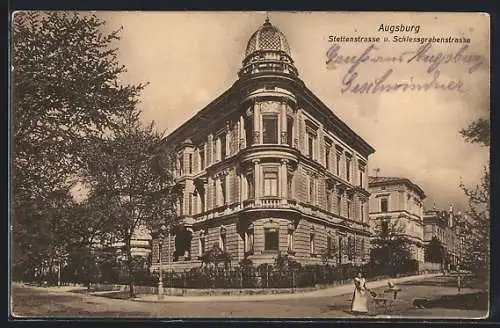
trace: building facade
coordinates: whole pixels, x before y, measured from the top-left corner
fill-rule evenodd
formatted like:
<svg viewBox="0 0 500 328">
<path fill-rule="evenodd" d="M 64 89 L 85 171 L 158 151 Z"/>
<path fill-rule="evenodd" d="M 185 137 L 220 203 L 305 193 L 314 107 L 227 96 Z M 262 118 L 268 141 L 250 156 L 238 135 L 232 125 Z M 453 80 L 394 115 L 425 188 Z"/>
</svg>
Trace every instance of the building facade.
<svg viewBox="0 0 500 328">
<path fill-rule="evenodd" d="M 395 229 L 395 232 L 405 237 L 409 244 L 412 259 L 424 262 L 424 225 L 423 223 L 424 211 L 423 201 L 426 196 L 423 190 L 417 185 L 407 178 L 391 177 L 373 177 L 369 176 L 369 190 L 371 194 L 369 207 L 370 211 L 370 223 L 376 235 L 386 229 Z"/>
<path fill-rule="evenodd" d="M 468 257 L 467 251 L 471 249 L 470 238 L 467 238 L 472 231 L 470 223 L 467 218 L 460 213 L 454 213 L 452 205 L 448 211 L 434 209 L 425 211 L 424 220 L 424 240 L 427 245 L 434 237 L 440 242 L 444 250 L 444 257 L 443 262 L 447 267 L 454 268 L 463 259 Z"/>
<path fill-rule="evenodd" d="M 340 263 L 365 261 L 370 235 L 368 220 L 368 158 L 375 150 L 344 123 L 306 87 L 300 79 L 285 36 L 267 20 L 248 40 L 238 80 L 226 91 L 171 134 L 164 141 L 164 147 L 175 146 L 177 151 L 175 187 L 180 195 L 175 207 L 181 223 L 163 239 L 155 238 L 152 243 L 153 268 L 183 269 L 200 265 L 199 257 L 215 244 L 231 255 L 233 265 L 248 257 L 254 264 L 273 263 L 278 254 L 287 253 L 301 263 L 322 263 L 322 251 L 333 250 L 329 261 Z"/>
</svg>

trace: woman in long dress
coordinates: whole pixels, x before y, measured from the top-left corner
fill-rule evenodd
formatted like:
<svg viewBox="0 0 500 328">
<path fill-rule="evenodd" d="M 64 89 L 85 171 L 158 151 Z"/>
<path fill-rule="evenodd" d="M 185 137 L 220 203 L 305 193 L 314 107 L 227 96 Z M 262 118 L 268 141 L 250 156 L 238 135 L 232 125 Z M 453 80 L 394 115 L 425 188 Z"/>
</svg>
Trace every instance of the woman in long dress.
<svg viewBox="0 0 500 328">
<path fill-rule="evenodd" d="M 353 313 L 368 314 L 368 289 L 366 285 L 366 280 L 361 273 L 358 273 L 357 277 L 354 278 L 354 283 L 355 287 L 351 306 L 351 310 Z"/>
</svg>

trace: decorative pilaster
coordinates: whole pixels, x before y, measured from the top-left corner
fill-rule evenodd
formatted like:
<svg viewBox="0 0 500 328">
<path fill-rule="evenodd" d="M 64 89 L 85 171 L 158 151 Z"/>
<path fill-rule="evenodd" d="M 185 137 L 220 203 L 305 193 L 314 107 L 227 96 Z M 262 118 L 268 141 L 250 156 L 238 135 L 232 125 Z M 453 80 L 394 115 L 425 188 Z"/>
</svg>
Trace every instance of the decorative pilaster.
<svg viewBox="0 0 500 328">
<path fill-rule="evenodd" d="M 256 159 L 257 160 L 253 160 L 254 168 L 254 178 L 255 184 L 254 186 L 255 202 L 256 205 L 260 205 L 261 199 L 261 187 L 260 164 L 260 160 Z"/>
<path fill-rule="evenodd" d="M 244 199 L 244 195 L 246 195 L 245 190 L 245 180 L 246 180 L 244 175 L 241 171 L 238 176 L 240 181 L 239 188 L 240 186 L 239 194 L 240 192 L 239 200 L 241 209 L 243 206 L 243 201 L 246 197 Z"/>
<path fill-rule="evenodd" d="M 281 123 L 280 142 L 282 144 L 287 144 L 287 118 L 286 107 L 286 103 L 282 102 L 280 105 L 280 119 Z"/>
<path fill-rule="evenodd" d="M 238 150 L 244 149 L 246 147 L 245 142 L 246 138 L 245 137 L 246 134 L 244 124 L 244 118 L 242 114 L 239 119 L 239 132 L 238 136 L 239 140 L 239 146 Z"/>
<path fill-rule="evenodd" d="M 254 122 L 253 123 L 254 127 L 253 138 L 253 144 L 260 144 L 260 135 L 261 125 L 260 104 L 255 104 L 254 107 L 254 113 L 253 118 Z"/>
<path fill-rule="evenodd" d="M 287 165 L 288 161 L 287 159 L 283 159 L 281 160 L 280 173 L 280 178 L 281 184 L 280 186 L 281 204 L 286 204 L 287 202 L 287 174 L 288 176 L 287 169 Z"/>
</svg>

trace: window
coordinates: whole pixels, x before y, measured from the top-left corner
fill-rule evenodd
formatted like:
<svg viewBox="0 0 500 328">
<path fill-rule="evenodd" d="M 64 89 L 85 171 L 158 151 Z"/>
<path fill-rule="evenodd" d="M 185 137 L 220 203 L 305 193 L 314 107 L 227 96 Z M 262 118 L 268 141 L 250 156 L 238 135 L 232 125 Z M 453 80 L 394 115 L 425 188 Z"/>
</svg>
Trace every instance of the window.
<svg viewBox="0 0 500 328">
<path fill-rule="evenodd" d="M 248 116 L 245 120 L 245 125 L 246 141 L 246 145 L 247 147 L 253 144 L 253 118 L 252 116 Z"/>
<path fill-rule="evenodd" d="M 213 150 L 212 163 L 218 162 L 216 161 L 220 160 L 218 158 L 218 150 L 217 152 L 218 144 L 218 140 L 220 140 L 216 138 L 213 140 L 213 144 L 212 148 Z"/>
<path fill-rule="evenodd" d="M 226 203 L 226 187 L 225 178 L 222 178 L 221 182 L 220 183 L 221 189 L 222 203 L 221 205 L 225 205 Z"/>
<path fill-rule="evenodd" d="M 214 180 L 213 183 L 213 203 L 212 207 L 214 208 L 218 206 L 218 198 L 217 193 L 218 195 L 217 184 L 217 180 Z"/>
<path fill-rule="evenodd" d="M 316 139 L 316 135 L 312 131 L 308 130 L 307 135 L 307 154 L 309 158 L 314 159 L 315 143 Z"/>
<path fill-rule="evenodd" d="M 263 115 L 262 119 L 263 125 L 263 143 L 266 144 L 277 144 L 278 142 L 278 117 L 275 115 Z"/>
<path fill-rule="evenodd" d="M 351 218 L 351 214 L 352 208 L 351 209 L 352 203 L 352 199 L 351 197 L 347 197 L 347 218 Z"/>
<path fill-rule="evenodd" d="M 293 229 L 289 228 L 288 231 L 287 248 L 289 252 L 293 252 Z"/>
<path fill-rule="evenodd" d="M 359 168 L 359 186 L 362 187 L 363 187 L 363 179 L 365 168 L 363 165 L 360 165 Z"/>
<path fill-rule="evenodd" d="M 264 174 L 264 196 L 278 196 L 278 172 L 276 171 L 265 171 Z"/>
<path fill-rule="evenodd" d="M 380 203 L 381 212 L 388 212 L 388 199 L 386 198 L 381 198 Z"/>
<path fill-rule="evenodd" d="M 188 215 L 192 215 L 193 211 L 192 213 L 193 207 L 193 194 L 191 193 L 189 193 L 188 198 Z"/>
<path fill-rule="evenodd" d="M 333 249 L 333 241 L 331 236 L 327 236 L 327 250 L 330 251 Z"/>
<path fill-rule="evenodd" d="M 351 158 L 350 156 L 346 156 L 346 179 L 349 183 L 351 180 Z"/>
<path fill-rule="evenodd" d="M 189 155 L 188 153 L 189 163 L 189 171 L 188 171 L 190 175 L 193 171 L 193 157 L 191 153 Z"/>
<path fill-rule="evenodd" d="M 206 191 L 201 192 L 203 193 L 198 193 L 200 201 L 201 208 L 201 212 L 202 214 L 205 210 L 205 195 Z"/>
<path fill-rule="evenodd" d="M 330 164 L 331 156 L 332 141 L 326 138 L 325 139 L 325 166 L 328 171 L 330 170 L 331 166 Z"/>
<path fill-rule="evenodd" d="M 340 173 L 341 161 L 341 152 L 337 152 L 336 155 L 336 172 L 337 176 L 340 176 L 341 172 Z"/>
<path fill-rule="evenodd" d="M 365 249 L 365 241 L 363 237 L 361 240 L 360 251 L 360 255 L 362 260 L 364 261 L 366 256 Z"/>
<path fill-rule="evenodd" d="M 340 215 L 342 214 L 341 208 L 342 206 L 342 199 L 341 195 L 337 195 L 337 214 Z"/>
<path fill-rule="evenodd" d="M 338 242 L 338 254 L 339 264 L 343 263 L 342 262 L 343 254 L 343 237 L 339 237 Z"/>
<path fill-rule="evenodd" d="M 205 154 L 204 145 L 202 145 L 199 150 L 199 154 L 200 170 L 204 170 L 205 168 Z"/>
<path fill-rule="evenodd" d="M 179 157 L 178 162 L 179 160 L 179 175 L 182 176 L 183 174 L 183 167 L 184 165 L 183 154 L 180 154 Z"/>
<path fill-rule="evenodd" d="M 182 217 L 184 211 L 183 204 L 184 206 L 183 202 L 183 198 L 181 196 L 179 199 L 179 213 Z"/>
<path fill-rule="evenodd" d="M 293 175 L 289 174 L 288 173 L 287 186 L 287 193 L 288 199 L 292 199 L 293 197 L 293 189 L 292 191 L 293 185 Z"/>
<path fill-rule="evenodd" d="M 266 228 L 264 229 L 265 239 L 265 250 L 278 251 L 279 249 L 279 232 L 277 228 Z"/>
<path fill-rule="evenodd" d="M 316 203 L 315 202 L 315 177 L 311 176 L 309 176 L 308 179 L 309 179 L 308 188 L 308 202 L 312 204 Z"/>
<path fill-rule="evenodd" d="M 220 138 L 221 156 L 220 160 L 224 160 L 226 157 L 226 134 L 224 133 L 225 134 L 221 134 Z"/>
<path fill-rule="evenodd" d="M 332 193 L 331 189 L 327 189 L 326 198 L 327 205 L 327 209 L 330 213 L 332 211 L 331 207 L 332 203 Z"/>
<path fill-rule="evenodd" d="M 361 203 L 361 210 L 360 208 L 361 213 L 360 214 L 361 222 L 364 222 L 365 216 L 365 200 L 362 200 Z"/>
<path fill-rule="evenodd" d="M 289 146 L 293 146 L 293 118 L 289 116 L 287 116 L 287 143 Z"/>
<path fill-rule="evenodd" d="M 355 251 L 355 242 L 353 237 L 351 236 L 349 236 L 348 239 L 348 251 L 347 253 L 349 262 L 350 261 L 352 261 L 354 257 Z"/>
<path fill-rule="evenodd" d="M 310 235 L 310 254 L 315 254 L 315 234 L 313 231 Z"/>
<path fill-rule="evenodd" d="M 251 173 L 246 175 L 247 182 L 248 186 L 247 195 L 247 199 L 254 199 L 255 195 L 254 187 L 254 183 L 253 174 L 252 175 Z"/>
</svg>

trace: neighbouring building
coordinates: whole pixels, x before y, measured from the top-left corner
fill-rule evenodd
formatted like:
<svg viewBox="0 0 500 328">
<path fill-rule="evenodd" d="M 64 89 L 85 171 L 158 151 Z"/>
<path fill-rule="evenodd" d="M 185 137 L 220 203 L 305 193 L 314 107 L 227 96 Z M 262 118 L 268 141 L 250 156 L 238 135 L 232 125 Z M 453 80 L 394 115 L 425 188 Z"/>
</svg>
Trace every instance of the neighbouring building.
<svg viewBox="0 0 500 328">
<path fill-rule="evenodd" d="M 467 236 L 472 231 L 470 222 L 468 221 L 466 216 L 462 215 L 460 212 L 454 213 L 452 205 L 448 211 L 434 209 L 425 211 L 424 220 L 424 240 L 427 245 L 434 237 L 439 240 L 444 249 L 444 256 L 443 263 L 447 266 L 454 267 L 459 263 L 461 259 L 467 258 L 466 252 L 471 249 L 470 240 Z"/>
<path fill-rule="evenodd" d="M 377 177 L 369 176 L 369 190 L 371 194 L 370 198 L 369 209 L 370 222 L 376 235 L 388 229 L 394 229 L 394 232 L 403 236 L 408 241 L 412 259 L 424 262 L 424 236 L 423 221 L 424 211 L 423 202 L 426 196 L 423 190 L 416 184 L 406 178 L 398 177 Z"/>
<path fill-rule="evenodd" d="M 168 136 L 163 143 L 164 147 L 175 146 L 177 153 L 175 187 L 181 195 L 176 203 L 180 224 L 163 239 L 155 238 L 152 243 L 153 271 L 159 267 L 180 270 L 200 265 L 199 257 L 215 244 L 232 255 L 232 265 L 247 257 L 255 264 L 272 263 L 279 253 L 287 253 L 303 264 L 322 263 L 321 253 L 331 249 L 330 263 L 362 262 L 366 259 L 370 235 L 368 219 L 368 158 L 375 150 L 339 118 L 304 85 L 294 64 L 289 46 L 283 34 L 267 20 L 248 40 L 238 80 L 227 90 Z"/>
</svg>

